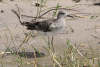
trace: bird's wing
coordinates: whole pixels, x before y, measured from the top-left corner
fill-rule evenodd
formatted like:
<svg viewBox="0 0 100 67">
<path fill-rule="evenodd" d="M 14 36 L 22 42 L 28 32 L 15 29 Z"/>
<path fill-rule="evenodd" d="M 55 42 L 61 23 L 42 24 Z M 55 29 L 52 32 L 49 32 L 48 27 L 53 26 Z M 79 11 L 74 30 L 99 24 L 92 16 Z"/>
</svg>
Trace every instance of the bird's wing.
<svg viewBox="0 0 100 67">
<path fill-rule="evenodd" d="M 44 20 L 46 21 L 37 22 L 33 23 L 25 22 L 25 26 L 27 26 L 27 29 L 32 30 L 36 30 L 46 32 L 48 32 L 52 30 L 50 27 L 50 25 L 54 22 L 50 20 Z"/>
</svg>

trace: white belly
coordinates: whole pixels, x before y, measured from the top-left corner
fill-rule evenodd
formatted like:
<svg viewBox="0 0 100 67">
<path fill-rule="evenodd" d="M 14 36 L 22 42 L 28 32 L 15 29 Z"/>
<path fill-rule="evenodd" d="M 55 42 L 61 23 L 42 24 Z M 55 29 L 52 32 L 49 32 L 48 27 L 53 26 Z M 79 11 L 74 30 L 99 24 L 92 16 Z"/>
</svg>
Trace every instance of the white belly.
<svg viewBox="0 0 100 67">
<path fill-rule="evenodd" d="M 60 33 L 64 30 L 65 26 L 61 27 L 57 29 L 55 29 L 53 30 L 48 32 L 38 31 L 37 32 L 42 35 L 46 36 L 51 37 Z"/>
</svg>

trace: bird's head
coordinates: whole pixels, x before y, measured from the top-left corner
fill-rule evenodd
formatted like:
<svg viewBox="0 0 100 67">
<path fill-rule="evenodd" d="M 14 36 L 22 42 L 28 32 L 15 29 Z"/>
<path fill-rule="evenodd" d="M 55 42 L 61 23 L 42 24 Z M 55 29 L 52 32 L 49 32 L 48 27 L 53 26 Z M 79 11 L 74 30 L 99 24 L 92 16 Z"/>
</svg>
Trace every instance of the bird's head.
<svg viewBox="0 0 100 67">
<path fill-rule="evenodd" d="M 67 16 L 68 17 L 74 18 L 72 16 L 68 15 L 66 11 L 64 10 L 63 10 L 58 12 L 57 19 L 64 18 Z"/>
</svg>

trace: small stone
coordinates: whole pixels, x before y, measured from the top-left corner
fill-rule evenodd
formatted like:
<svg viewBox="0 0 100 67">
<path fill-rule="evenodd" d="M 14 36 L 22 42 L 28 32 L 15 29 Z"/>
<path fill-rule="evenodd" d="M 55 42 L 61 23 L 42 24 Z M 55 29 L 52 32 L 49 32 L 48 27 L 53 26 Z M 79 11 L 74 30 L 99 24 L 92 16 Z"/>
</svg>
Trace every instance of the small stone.
<svg viewBox="0 0 100 67">
<path fill-rule="evenodd" d="M 100 6 L 100 3 L 94 3 L 94 5 L 96 5 Z"/>
<path fill-rule="evenodd" d="M 0 12 L 3 13 L 5 11 L 1 10 Z"/>
<path fill-rule="evenodd" d="M 13 1 L 15 0 L 11 0 L 9 1 Z"/>
<path fill-rule="evenodd" d="M 79 0 L 72 0 L 77 3 L 81 1 Z"/>
<path fill-rule="evenodd" d="M 35 3 L 35 6 L 40 6 L 40 4 L 39 3 Z"/>
</svg>

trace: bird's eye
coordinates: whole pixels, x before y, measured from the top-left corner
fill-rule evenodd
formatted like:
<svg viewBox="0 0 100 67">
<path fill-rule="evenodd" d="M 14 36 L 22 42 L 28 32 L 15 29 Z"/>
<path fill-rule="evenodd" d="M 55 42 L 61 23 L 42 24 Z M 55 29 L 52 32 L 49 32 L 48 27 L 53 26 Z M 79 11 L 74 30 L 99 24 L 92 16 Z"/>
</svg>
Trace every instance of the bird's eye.
<svg viewBox="0 0 100 67">
<path fill-rule="evenodd" d="M 64 14 L 66 13 L 62 13 L 60 14 Z"/>
</svg>

